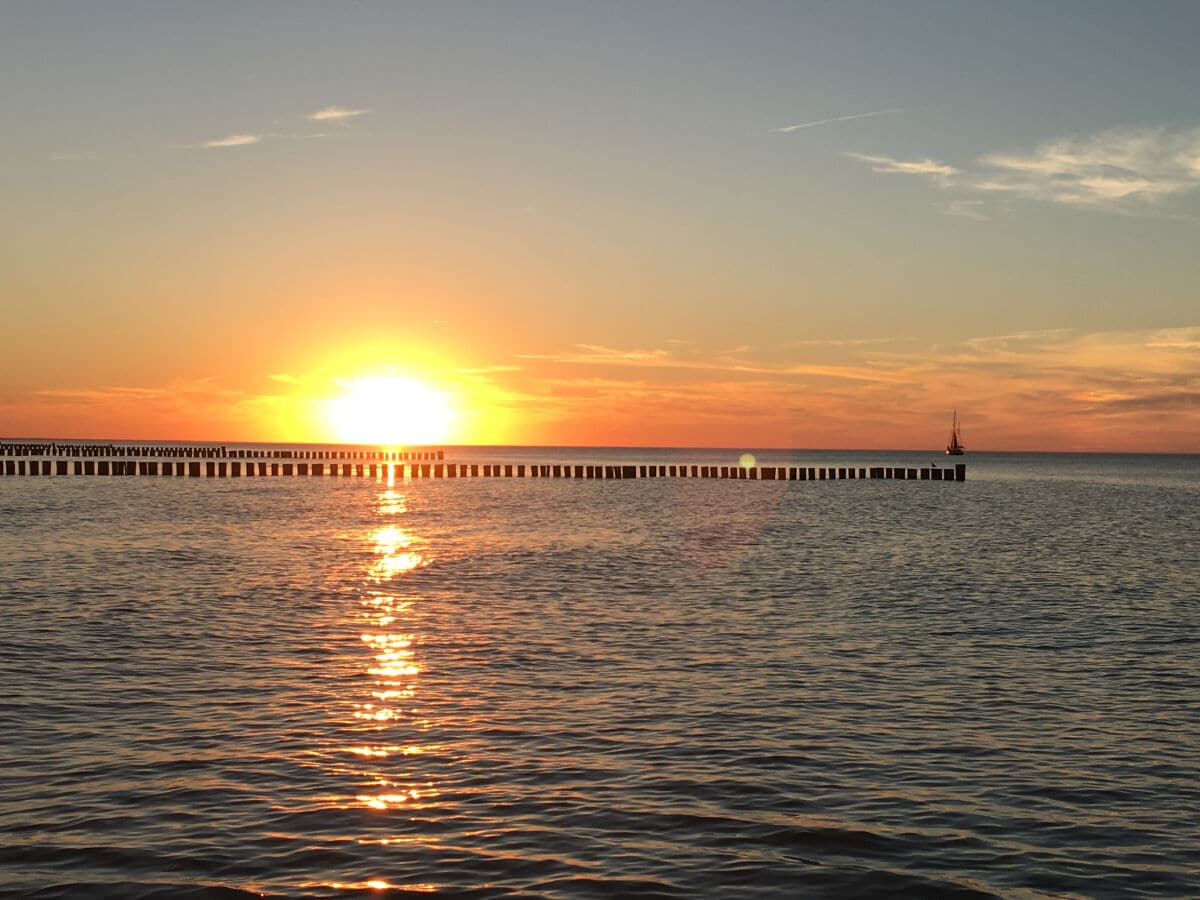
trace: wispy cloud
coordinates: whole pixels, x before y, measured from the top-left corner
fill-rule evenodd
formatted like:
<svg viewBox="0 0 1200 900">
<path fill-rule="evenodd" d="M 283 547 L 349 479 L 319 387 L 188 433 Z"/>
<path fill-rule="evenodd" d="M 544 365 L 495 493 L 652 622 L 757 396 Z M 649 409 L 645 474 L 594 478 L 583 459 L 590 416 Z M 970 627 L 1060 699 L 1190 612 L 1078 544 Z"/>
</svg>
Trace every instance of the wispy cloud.
<svg viewBox="0 0 1200 900">
<path fill-rule="evenodd" d="M 983 213 L 984 200 L 959 199 L 951 201 L 943 205 L 942 209 L 945 214 L 975 221 L 987 221 L 989 217 Z"/>
<path fill-rule="evenodd" d="M 371 110 L 364 108 L 351 108 L 336 106 L 329 106 L 305 115 L 307 119 L 320 122 L 327 121 L 343 121 L 367 114 Z"/>
<path fill-rule="evenodd" d="M 823 125 L 843 122 L 866 118 L 896 114 L 904 112 L 904 108 L 890 108 L 881 110 L 828 118 L 784 126 L 770 129 L 770 133 L 779 133 L 784 134 Z"/>
<path fill-rule="evenodd" d="M 661 349 L 649 350 L 621 350 L 598 345 L 578 344 L 573 352 L 554 354 L 517 354 L 517 358 L 546 360 L 561 363 L 589 365 L 623 365 L 648 366 L 677 365 L 676 361 L 672 360 L 670 351 Z"/>
<path fill-rule="evenodd" d="M 1085 206 L 1117 206 L 1129 202 L 1150 203 L 1197 188 L 1200 184 L 1200 129 L 1181 130 L 1151 129 L 1113 129 L 1090 136 L 1061 138 L 1042 144 L 1029 153 L 996 153 L 985 155 L 980 162 L 992 171 L 975 185 L 979 190 L 1011 192 L 1044 201 Z"/>
<path fill-rule="evenodd" d="M 940 188 L 957 188 L 977 192 L 974 196 L 998 195 L 1111 212 L 1172 214 L 1168 202 L 1200 188 L 1200 128 L 1175 129 L 1163 128 L 1116 128 L 1086 136 L 1061 137 L 1041 144 L 1029 151 L 995 152 L 986 154 L 964 169 L 933 159 L 902 160 L 879 154 L 845 152 L 846 156 L 871 164 L 874 172 L 930 176 Z M 985 219 L 988 204 L 977 199 L 959 198 L 939 206 L 947 214 L 980 220 Z"/>
<path fill-rule="evenodd" d="M 788 364 L 779 365 L 747 359 L 736 358 L 730 354 L 748 353 L 749 347 L 734 348 L 711 355 L 679 356 L 666 349 L 640 350 L 621 350 L 602 346 L 581 344 L 572 351 L 558 354 L 517 354 L 518 358 L 562 365 L 623 367 L 649 369 L 656 368 L 724 373 L 736 377 L 766 377 L 788 379 L 809 376 L 867 382 L 885 382 L 892 383 L 903 380 L 893 372 L 863 364 L 848 365 Z"/>
<path fill-rule="evenodd" d="M 85 161 L 98 159 L 98 155 L 94 152 L 56 152 L 50 154 L 50 159 L 54 161 Z"/>
<path fill-rule="evenodd" d="M 893 344 L 906 342 L 912 339 L 901 337 L 888 337 L 882 338 L 830 339 L 800 339 L 786 342 L 778 346 L 783 349 L 812 346 L 819 347 L 853 347 L 870 345 Z"/>
<path fill-rule="evenodd" d="M 206 141 L 198 146 L 207 149 L 240 147 L 252 145 L 260 143 L 262 139 L 262 135 L 250 134 L 232 134 L 222 138 Z"/>
<path fill-rule="evenodd" d="M 1182 350 L 1200 350 L 1200 326 L 1186 326 L 1184 327 L 1162 329 L 1152 334 L 1146 342 L 1146 346 L 1154 348 L 1164 348 Z"/>
<path fill-rule="evenodd" d="M 220 138 L 204 141 L 196 144 L 182 145 L 186 149 L 223 149 L 256 145 L 268 141 L 307 140 L 331 138 L 349 134 L 348 130 L 340 129 L 341 135 L 336 132 L 303 130 L 303 125 L 300 130 L 294 131 L 265 130 L 254 132 L 245 132 L 233 133 Z M 371 110 L 330 106 L 305 115 L 303 119 L 308 122 L 334 123 L 346 126 L 351 119 L 367 114 Z"/>
<path fill-rule="evenodd" d="M 1200 424 L 1200 325 L 1126 332 L 1086 332 L 1062 328 L 1016 330 L 966 337 L 936 346 L 910 339 L 888 348 L 883 340 L 817 340 L 754 349 L 733 360 L 718 347 L 682 349 L 672 344 L 628 350 L 591 344 L 533 357 L 515 374 L 496 373 L 503 391 L 523 418 L 541 423 L 546 441 L 562 440 L 554 429 L 568 428 L 577 440 L 677 443 L 703 442 L 714 428 L 746 442 L 775 446 L 845 446 L 849 440 L 881 447 L 939 445 L 953 405 L 966 417 L 972 449 L 1018 449 L 1022 448 L 1194 450 Z M 862 421 L 873 423 L 868 435 L 862 431 Z"/>
<path fill-rule="evenodd" d="M 484 375 L 502 373 L 509 373 L 521 371 L 522 367 L 510 364 L 494 364 L 484 366 L 459 368 L 450 370 L 453 374 L 468 375 Z"/>
<path fill-rule="evenodd" d="M 897 174 L 929 176 L 941 182 L 960 173 L 960 169 L 942 162 L 931 159 L 901 160 L 889 156 L 876 154 L 868 154 L 846 151 L 845 156 L 871 164 L 873 172 L 884 174 Z"/>
<path fill-rule="evenodd" d="M 1043 347 L 1052 342 L 1060 342 L 1067 339 L 1073 333 L 1073 329 L 1065 328 L 1023 331 L 1007 334 L 967 338 L 964 343 L 974 351 L 992 353 L 1022 347 L 1027 348 L 1035 345 Z"/>
</svg>

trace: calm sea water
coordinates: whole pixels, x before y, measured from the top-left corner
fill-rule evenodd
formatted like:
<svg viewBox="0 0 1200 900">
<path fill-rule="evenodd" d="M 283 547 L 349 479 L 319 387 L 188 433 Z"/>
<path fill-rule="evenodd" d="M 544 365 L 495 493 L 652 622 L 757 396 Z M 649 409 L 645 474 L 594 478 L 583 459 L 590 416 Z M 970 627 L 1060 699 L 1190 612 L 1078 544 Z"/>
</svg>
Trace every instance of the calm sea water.
<svg viewBox="0 0 1200 900">
<path fill-rule="evenodd" d="M 382 896 L 420 891 L 459 896 L 1197 896 L 1200 882 L 1200 457 L 968 454 L 968 483 L 480 480 L 44 478 L 0 480 L 0 894 L 38 897 Z M 736 461 L 739 451 L 503 450 L 454 451 L 457 461 Z M 928 464 L 929 453 L 758 453 L 760 463 Z"/>
</svg>

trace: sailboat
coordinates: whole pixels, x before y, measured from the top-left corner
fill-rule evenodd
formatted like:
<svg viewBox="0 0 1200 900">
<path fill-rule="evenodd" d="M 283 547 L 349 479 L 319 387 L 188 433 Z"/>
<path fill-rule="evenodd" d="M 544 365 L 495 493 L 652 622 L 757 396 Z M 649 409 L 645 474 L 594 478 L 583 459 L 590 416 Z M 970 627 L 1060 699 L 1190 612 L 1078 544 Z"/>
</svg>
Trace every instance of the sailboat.
<svg viewBox="0 0 1200 900">
<path fill-rule="evenodd" d="M 955 409 L 951 435 L 945 451 L 947 455 L 963 455 L 966 448 L 961 441 L 959 425 Z"/>
</svg>

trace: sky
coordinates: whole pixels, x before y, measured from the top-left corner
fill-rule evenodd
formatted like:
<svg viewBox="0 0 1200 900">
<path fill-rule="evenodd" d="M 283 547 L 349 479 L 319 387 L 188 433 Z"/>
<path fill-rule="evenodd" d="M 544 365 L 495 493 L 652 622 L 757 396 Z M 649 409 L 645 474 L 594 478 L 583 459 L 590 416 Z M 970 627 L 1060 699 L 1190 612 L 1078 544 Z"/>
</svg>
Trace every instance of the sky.
<svg viewBox="0 0 1200 900">
<path fill-rule="evenodd" d="M 411 3 L 356 0 L 188 3 L 15 1 L 0 4 L 0 434 L 10 437 L 315 441 L 363 439 L 338 423 L 348 395 L 379 397 L 377 421 L 397 421 L 396 441 L 497 444 L 940 449 L 957 408 L 969 450 L 1200 451 L 1200 4 L 1167 2 Z M 421 391 L 443 398 L 440 416 Z"/>
</svg>

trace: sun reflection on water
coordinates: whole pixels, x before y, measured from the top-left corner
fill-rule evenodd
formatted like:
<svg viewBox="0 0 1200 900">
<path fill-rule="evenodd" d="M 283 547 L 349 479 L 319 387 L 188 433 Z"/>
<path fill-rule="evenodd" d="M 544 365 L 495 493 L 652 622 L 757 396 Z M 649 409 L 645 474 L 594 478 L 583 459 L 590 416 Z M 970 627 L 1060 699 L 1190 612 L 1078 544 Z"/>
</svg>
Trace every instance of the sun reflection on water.
<svg viewBox="0 0 1200 900">
<path fill-rule="evenodd" d="M 419 636 L 410 630 L 420 598 L 403 590 L 404 576 L 432 562 L 426 543 L 400 523 L 409 511 L 408 497 L 389 479 L 388 486 L 375 497 L 374 511 L 384 521 L 372 527 L 363 538 L 373 554 L 366 571 L 356 616 L 360 645 L 368 654 L 358 665 L 368 678 L 369 690 L 352 704 L 357 742 L 342 748 L 345 755 L 359 763 L 353 770 L 358 789 L 344 801 L 374 811 L 412 810 L 423 807 L 437 792 L 431 783 L 418 781 L 404 760 L 431 751 L 434 747 L 411 742 L 428 724 L 414 717 L 413 702 L 421 669 L 417 659 Z"/>
<path fill-rule="evenodd" d="M 370 569 L 369 578 L 376 583 L 386 582 L 398 576 L 428 564 L 428 560 L 420 551 L 413 548 L 415 537 L 396 526 L 391 524 L 374 529 L 371 536 L 373 542 L 376 559 Z"/>
</svg>

